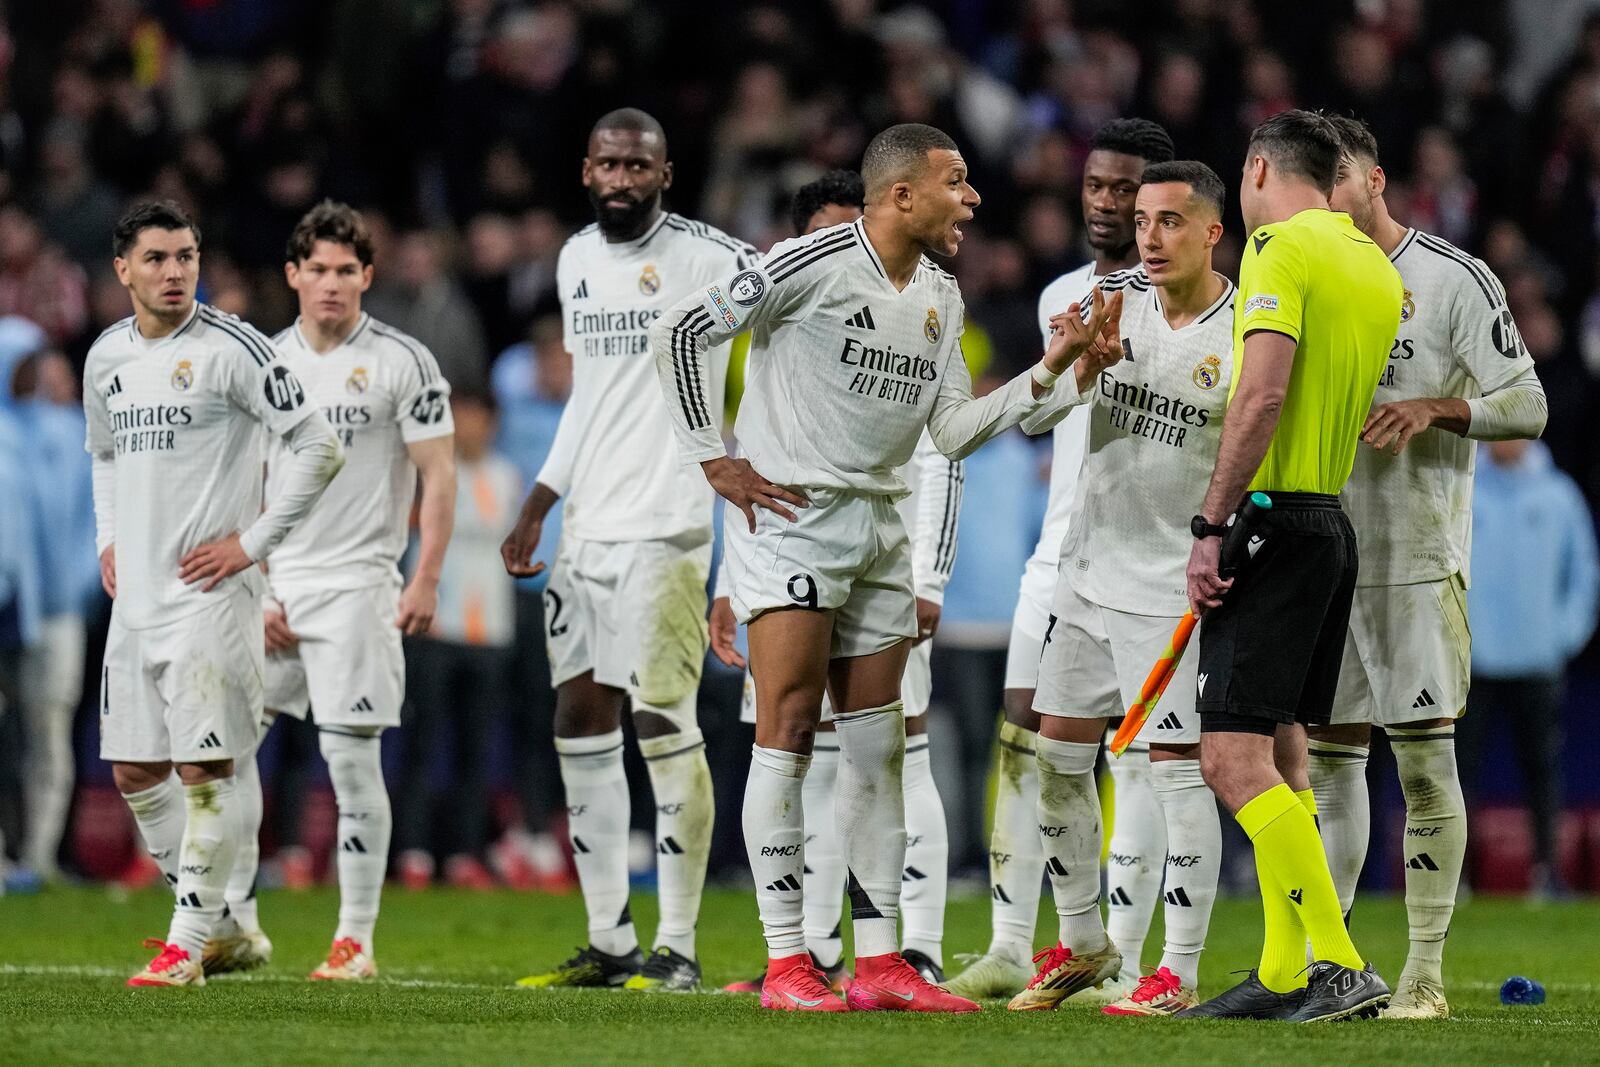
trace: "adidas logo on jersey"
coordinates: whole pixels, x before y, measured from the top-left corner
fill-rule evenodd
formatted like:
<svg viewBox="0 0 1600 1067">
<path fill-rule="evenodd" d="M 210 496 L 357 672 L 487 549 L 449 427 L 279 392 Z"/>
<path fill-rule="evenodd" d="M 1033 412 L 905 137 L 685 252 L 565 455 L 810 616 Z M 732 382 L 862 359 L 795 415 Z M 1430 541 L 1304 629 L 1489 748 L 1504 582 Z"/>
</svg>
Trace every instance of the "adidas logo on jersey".
<svg viewBox="0 0 1600 1067">
<path fill-rule="evenodd" d="M 1182 722 L 1175 712 L 1169 714 L 1158 723 L 1156 728 L 1159 730 L 1177 730 L 1182 729 Z"/>
<path fill-rule="evenodd" d="M 1416 870 L 1439 871 L 1440 869 L 1427 853 L 1421 853 L 1409 860 L 1406 865 L 1410 869 Z"/>
<path fill-rule="evenodd" d="M 1107 898 L 1109 903 L 1113 906 L 1131 906 L 1133 902 L 1130 896 L 1123 887 L 1117 887 L 1110 892 Z"/>
<path fill-rule="evenodd" d="M 120 381 L 120 375 L 114 375 L 113 379 L 104 394 L 107 399 L 118 395 L 122 393 L 123 387 Z"/>
<path fill-rule="evenodd" d="M 768 884 L 765 888 L 772 892 L 798 892 L 802 888 L 800 880 L 791 873 L 773 883 Z"/>
<path fill-rule="evenodd" d="M 581 281 L 572 295 L 571 299 L 586 299 L 588 296 L 587 281 L 586 278 Z"/>
<path fill-rule="evenodd" d="M 869 306 L 863 306 L 857 313 L 845 320 L 845 324 L 869 330 L 876 330 L 875 323 Z"/>
<path fill-rule="evenodd" d="M 349 712 L 372 712 L 375 710 L 373 705 L 368 697 L 363 696 L 350 706 Z"/>
<path fill-rule="evenodd" d="M 1179 886 L 1169 891 L 1164 894 L 1164 900 L 1169 904 L 1180 907 L 1192 907 L 1192 904 L 1183 887 Z"/>
<path fill-rule="evenodd" d="M 209 732 L 199 742 L 198 747 L 203 750 L 210 749 L 221 749 L 222 743 L 214 732 Z"/>
<path fill-rule="evenodd" d="M 1419 695 L 1413 703 L 1411 708 L 1416 709 L 1436 706 L 1436 701 L 1425 688 L 1420 691 Z"/>
<path fill-rule="evenodd" d="M 666 836 L 658 843 L 657 852 L 663 855 L 682 855 L 686 851 L 670 836 Z"/>
</svg>

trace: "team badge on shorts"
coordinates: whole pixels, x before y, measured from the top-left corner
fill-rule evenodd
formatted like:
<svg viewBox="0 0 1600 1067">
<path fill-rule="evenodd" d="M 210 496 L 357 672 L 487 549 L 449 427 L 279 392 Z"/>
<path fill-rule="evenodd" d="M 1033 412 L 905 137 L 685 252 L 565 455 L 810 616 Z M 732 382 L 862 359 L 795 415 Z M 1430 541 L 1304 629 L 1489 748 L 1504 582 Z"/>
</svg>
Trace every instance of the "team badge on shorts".
<svg viewBox="0 0 1600 1067">
<path fill-rule="evenodd" d="M 647 296 L 653 296 L 658 292 L 661 286 L 661 279 L 653 264 L 647 264 L 643 269 L 638 282 L 641 293 Z"/>
<path fill-rule="evenodd" d="M 187 360 L 180 360 L 170 379 L 172 387 L 176 390 L 182 392 L 189 390 L 194 382 L 194 374 L 191 362 Z"/>
<path fill-rule="evenodd" d="M 760 273 L 754 270 L 746 270 L 733 279 L 729 287 L 729 294 L 735 303 L 745 307 L 751 307 L 758 303 L 764 295 L 766 284 Z"/>
<path fill-rule="evenodd" d="M 353 395 L 361 395 L 367 392 L 369 387 L 369 380 L 366 368 L 358 366 L 354 368 L 346 382 L 347 392 Z"/>
<path fill-rule="evenodd" d="M 1407 289 L 1403 289 L 1403 299 L 1401 307 L 1400 322 L 1405 323 L 1414 315 L 1416 310 L 1414 296 L 1411 290 Z"/>
<path fill-rule="evenodd" d="M 1221 362 L 1220 357 L 1214 354 L 1207 354 L 1195 367 L 1192 374 L 1192 379 L 1198 387 L 1209 390 L 1215 387 L 1221 379 Z"/>
<path fill-rule="evenodd" d="M 941 328 L 936 309 L 929 307 L 924 325 L 924 333 L 930 343 L 938 344 L 941 334 Z"/>
</svg>

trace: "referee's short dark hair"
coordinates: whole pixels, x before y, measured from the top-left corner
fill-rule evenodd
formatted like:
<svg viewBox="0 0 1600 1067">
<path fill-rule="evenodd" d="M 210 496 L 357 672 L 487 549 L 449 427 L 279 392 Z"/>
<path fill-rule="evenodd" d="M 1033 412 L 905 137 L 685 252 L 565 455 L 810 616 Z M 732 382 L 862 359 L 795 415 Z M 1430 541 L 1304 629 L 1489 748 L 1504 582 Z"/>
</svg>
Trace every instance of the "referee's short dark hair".
<svg viewBox="0 0 1600 1067">
<path fill-rule="evenodd" d="M 1343 153 L 1353 158 L 1370 159 L 1374 165 L 1379 162 L 1379 153 L 1377 141 L 1368 124 L 1363 120 L 1355 117 L 1335 114 L 1327 116 L 1338 133 Z"/>
<path fill-rule="evenodd" d="M 861 171 L 862 180 L 869 196 L 881 192 L 886 186 L 921 174 L 927 163 L 927 153 L 936 150 L 960 151 L 957 144 L 949 135 L 933 126 L 919 123 L 905 123 L 889 127 L 878 134 L 870 141 L 864 153 Z"/>
<path fill-rule="evenodd" d="M 1309 181 L 1325 195 L 1330 195 L 1334 187 L 1338 165 L 1343 149 L 1338 130 L 1327 115 L 1302 109 L 1291 109 L 1277 114 L 1262 122 L 1252 132 L 1247 152 L 1249 156 L 1260 155 L 1285 172 Z"/>
<path fill-rule="evenodd" d="M 796 234 L 803 233 L 811 217 L 828 204 L 863 209 L 865 201 L 865 191 L 863 179 L 859 173 L 843 169 L 836 169 L 805 185 L 796 191 L 790 207 L 790 220 Z"/>
<path fill-rule="evenodd" d="M 112 236 L 113 254 L 118 258 L 124 258 L 137 243 L 139 235 L 145 230 L 153 228 L 171 231 L 187 229 L 193 233 L 197 249 L 201 242 L 201 230 L 185 210 L 172 200 L 141 202 L 127 211 L 114 226 Z"/>
<path fill-rule="evenodd" d="M 1149 163 L 1169 162 L 1175 158 L 1175 149 L 1169 133 L 1159 124 L 1143 118 L 1120 118 L 1109 121 L 1096 130 L 1090 142 L 1090 149 L 1111 151 L 1140 158 Z"/>
<path fill-rule="evenodd" d="M 358 211 L 346 204 L 324 199 L 310 210 L 301 218 L 292 232 L 287 243 L 286 256 L 288 262 L 299 263 L 309 259 L 318 240 L 349 247 L 363 267 L 373 265 L 373 241 L 365 222 Z"/>
<path fill-rule="evenodd" d="M 1192 160 L 1182 160 L 1150 164 L 1143 172 L 1142 182 L 1145 186 L 1167 182 L 1186 183 L 1191 187 L 1193 196 L 1210 204 L 1220 217 L 1224 209 L 1226 191 L 1222 179 L 1205 163 Z"/>
</svg>

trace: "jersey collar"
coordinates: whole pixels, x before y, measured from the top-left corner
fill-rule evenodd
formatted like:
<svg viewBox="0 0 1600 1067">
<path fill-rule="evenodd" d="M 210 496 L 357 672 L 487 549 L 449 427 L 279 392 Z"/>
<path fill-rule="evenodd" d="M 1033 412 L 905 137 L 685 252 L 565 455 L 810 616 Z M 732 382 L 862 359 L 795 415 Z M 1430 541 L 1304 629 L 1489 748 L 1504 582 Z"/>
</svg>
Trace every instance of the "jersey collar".
<svg viewBox="0 0 1600 1067">
<path fill-rule="evenodd" d="M 1413 242 L 1417 236 L 1418 232 L 1415 228 L 1408 228 L 1405 235 L 1402 240 L 1388 257 L 1391 262 L 1396 262 L 1403 253 Z"/>
<path fill-rule="evenodd" d="M 357 324 L 345 338 L 327 352 L 321 355 L 330 355 L 342 348 L 353 344 L 356 340 L 367 328 L 370 321 L 370 315 L 363 310 L 358 318 Z M 291 333 L 298 345 L 310 355 L 319 355 L 308 343 L 303 333 L 303 316 L 297 316 Z"/>
<path fill-rule="evenodd" d="M 1151 295 L 1155 303 L 1158 319 L 1171 333 L 1181 333 L 1193 327 L 1203 324 L 1216 315 L 1222 308 L 1230 305 L 1234 299 L 1235 287 L 1231 280 L 1219 272 L 1212 272 L 1224 282 L 1224 289 L 1216 301 L 1184 326 L 1174 329 L 1167 323 L 1161 298 L 1161 288 L 1151 283 Z"/>
<path fill-rule="evenodd" d="M 618 242 L 611 242 L 606 239 L 603 233 L 599 234 L 601 247 L 612 254 L 627 254 L 640 250 L 652 240 L 666 224 L 671 213 L 663 209 L 648 229 L 640 236 L 630 241 Z"/>
<path fill-rule="evenodd" d="M 136 316 L 129 320 L 129 333 L 132 340 L 142 348 L 154 348 L 175 340 L 189 331 L 199 319 L 201 303 L 197 298 L 193 304 L 189 314 L 181 325 L 171 332 L 159 338 L 147 338 L 139 331 Z"/>
</svg>

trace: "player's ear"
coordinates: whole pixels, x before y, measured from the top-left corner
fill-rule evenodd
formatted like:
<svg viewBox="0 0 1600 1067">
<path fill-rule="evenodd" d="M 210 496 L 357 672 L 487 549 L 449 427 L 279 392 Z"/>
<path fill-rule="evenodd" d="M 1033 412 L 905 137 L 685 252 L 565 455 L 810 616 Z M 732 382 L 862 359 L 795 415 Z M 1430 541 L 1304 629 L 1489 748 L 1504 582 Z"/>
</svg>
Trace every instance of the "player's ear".
<svg viewBox="0 0 1600 1067">
<path fill-rule="evenodd" d="M 126 286 L 128 274 L 128 262 L 122 256 L 116 256 L 113 260 L 113 268 L 117 278 L 120 283 Z"/>
<path fill-rule="evenodd" d="M 366 292 L 370 287 L 373 281 L 374 273 L 374 269 L 372 264 L 367 264 L 362 269 L 362 277 L 361 292 Z"/>
<path fill-rule="evenodd" d="M 661 191 L 665 191 L 671 188 L 674 174 L 674 169 L 671 161 L 667 161 L 663 163 L 663 178 L 661 186 Z"/>
<path fill-rule="evenodd" d="M 298 265 L 295 261 L 290 260 L 285 262 L 284 266 L 286 282 L 291 289 L 297 289 L 297 284 L 299 272 Z"/>
<path fill-rule="evenodd" d="M 900 181 L 893 184 L 890 191 L 890 199 L 897 209 L 907 212 L 912 211 L 914 197 L 911 183 Z"/>
<path fill-rule="evenodd" d="M 1223 225 L 1220 220 L 1213 220 L 1207 226 L 1205 246 L 1209 249 L 1215 247 L 1218 243 L 1224 231 Z"/>
<path fill-rule="evenodd" d="M 592 183 L 592 169 L 589 157 L 585 156 L 582 161 L 581 168 L 581 180 L 582 184 L 585 188 L 589 188 Z"/>
<path fill-rule="evenodd" d="M 1368 181 L 1370 195 L 1375 196 L 1383 195 L 1387 182 L 1386 174 L 1380 165 L 1374 164 L 1369 174 Z"/>
</svg>

